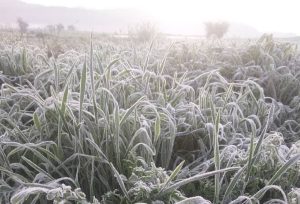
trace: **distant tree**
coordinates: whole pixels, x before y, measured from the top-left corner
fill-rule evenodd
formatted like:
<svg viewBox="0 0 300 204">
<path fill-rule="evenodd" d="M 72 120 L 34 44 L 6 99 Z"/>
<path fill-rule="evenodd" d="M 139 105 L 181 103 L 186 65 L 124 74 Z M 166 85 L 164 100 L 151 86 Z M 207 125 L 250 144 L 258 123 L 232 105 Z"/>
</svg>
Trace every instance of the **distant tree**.
<svg viewBox="0 0 300 204">
<path fill-rule="evenodd" d="M 132 38 L 141 42 L 144 42 L 149 41 L 153 38 L 158 34 L 158 29 L 155 24 L 154 24 L 150 22 L 145 22 L 140 24 L 134 25 L 136 26 L 132 28 L 132 27 L 128 29 L 128 35 Z"/>
<path fill-rule="evenodd" d="M 48 30 L 46 31 L 52 34 L 54 34 L 56 29 L 54 25 L 47 25 L 45 29 Z"/>
<path fill-rule="evenodd" d="M 22 35 L 27 32 L 28 28 L 28 26 L 29 26 L 27 22 L 25 22 L 22 18 L 18 18 L 17 21 L 19 29 L 21 33 L 21 35 Z"/>
<path fill-rule="evenodd" d="M 60 24 L 58 24 L 57 23 L 56 28 L 57 33 L 61 33 L 64 29 L 64 25 Z"/>
<path fill-rule="evenodd" d="M 35 32 L 35 36 L 42 41 L 43 45 L 45 45 L 45 32 L 44 34 L 43 30 L 40 29 Z"/>
<path fill-rule="evenodd" d="M 73 32 L 76 30 L 75 26 L 73 25 L 68 25 L 67 30 Z"/>
<path fill-rule="evenodd" d="M 206 37 L 209 38 L 212 36 L 214 36 L 220 39 L 221 38 L 225 35 L 228 30 L 229 26 L 229 23 L 225 22 L 207 22 L 205 23 Z"/>
</svg>

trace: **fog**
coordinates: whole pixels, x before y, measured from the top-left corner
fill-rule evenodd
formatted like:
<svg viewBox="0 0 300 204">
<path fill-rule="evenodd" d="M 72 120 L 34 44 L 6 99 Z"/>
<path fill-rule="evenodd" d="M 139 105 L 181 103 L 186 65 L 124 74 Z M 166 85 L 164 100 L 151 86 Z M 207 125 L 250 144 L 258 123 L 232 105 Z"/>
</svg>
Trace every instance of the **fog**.
<svg viewBox="0 0 300 204">
<path fill-rule="evenodd" d="M 112 32 L 121 30 L 125 30 L 129 26 L 140 21 L 150 21 L 155 23 L 162 32 L 174 34 L 188 34 L 192 35 L 203 34 L 203 23 L 211 21 L 225 21 L 231 23 L 231 35 L 251 36 L 258 35 L 262 33 L 277 33 L 289 35 L 300 35 L 300 27 L 297 25 L 300 14 L 297 10 L 299 2 L 295 0 L 264 1 L 258 0 L 244 0 L 246 1 L 230 0 L 225 1 L 217 0 L 208 1 L 196 0 L 166 0 L 162 1 L 156 0 L 149 1 L 143 0 L 112 0 L 108 1 L 100 0 L 87 0 L 83 1 L 75 0 L 23 0 L 22 3 L 29 5 L 36 5 L 60 9 L 64 8 L 68 9 L 69 15 L 60 16 L 60 12 L 65 13 L 65 12 L 52 10 L 48 12 L 33 14 L 29 11 L 34 17 L 28 17 L 28 21 L 32 20 L 31 25 L 40 25 L 52 23 L 72 23 L 80 29 L 87 30 L 93 30 L 107 32 Z M 62 22 L 54 22 L 52 19 L 43 21 L 36 19 L 37 14 L 39 18 L 46 19 L 45 15 L 49 15 L 49 13 Z M 18 0 L 0 0 L 2 7 Z M 110 26 L 101 25 L 101 19 L 105 19 Z M 18 12 L 14 15 L 23 14 L 26 21 L 27 12 L 22 12 Z M 102 16 L 97 20 L 93 15 L 97 13 Z M 0 16 L 5 18 L 3 11 Z M 70 9 L 75 9 L 70 13 Z M 103 11 L 107 13 L 102 15 Z M 0 18 L 0 23 L 8 23 L 6 22 L 1 22 Z M 81 13 L 84 9 L 84 14 Z"/>
</svg>

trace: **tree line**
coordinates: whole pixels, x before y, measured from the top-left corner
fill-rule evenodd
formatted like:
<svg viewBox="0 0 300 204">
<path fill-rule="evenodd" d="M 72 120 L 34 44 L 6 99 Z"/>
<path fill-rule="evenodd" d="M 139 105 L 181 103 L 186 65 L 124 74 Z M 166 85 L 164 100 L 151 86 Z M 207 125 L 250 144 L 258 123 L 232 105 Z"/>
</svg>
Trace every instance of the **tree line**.
<svg viewBox="0 0 300 204">
<path fill-rule="evenodd" d="M 135 29 L 130 29 L 129 31 L 129 35 L 134 36 L 138 36 L 142 41 L 146 41 L 151 39 L 152 38 L 156 35 L 157 35 L 158 31 L 157 27 L 150 23 L 144 23 L 142 24 L 136 25 Z M 227 32 L 229 27 L 229 23 L 225 22 L 207 22 L 205 23 L 205 27 L 206 37 L 209 38 L 214 37 L 219 39 L 224 37 L 224 36 Z M 58 34 L 65 30 L 70 31 L 72 32 L 76 30 L 75 26 L 73 25 L 68 25 L 66 28 L 63 24 L 59 23 L 61 24 L 51 25 L 47 25 L 45 29 L 50 33 L 54 34 L 54 33 Z M 21 34 L 22 35 L 28 31 L 28 28 L 29 24 L 21 18 L 18 18 L 17 21 L 18 26 Z"/>
</svg>

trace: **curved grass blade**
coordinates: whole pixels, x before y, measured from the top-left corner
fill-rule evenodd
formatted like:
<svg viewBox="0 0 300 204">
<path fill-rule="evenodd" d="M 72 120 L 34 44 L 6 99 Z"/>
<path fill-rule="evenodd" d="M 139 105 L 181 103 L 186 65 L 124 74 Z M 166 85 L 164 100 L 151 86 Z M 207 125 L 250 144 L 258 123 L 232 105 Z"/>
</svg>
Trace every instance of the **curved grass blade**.
<svg viewBox="0 0 300 204">
<path fill-rule="evenodd" d="M 268 182 L 267 185 L 273 185 L 287 170 L 300 159 L 300 154 L 297 154 L 297 155 L 293 157 L 284 164 L 274 175 Z"/>
</svg>

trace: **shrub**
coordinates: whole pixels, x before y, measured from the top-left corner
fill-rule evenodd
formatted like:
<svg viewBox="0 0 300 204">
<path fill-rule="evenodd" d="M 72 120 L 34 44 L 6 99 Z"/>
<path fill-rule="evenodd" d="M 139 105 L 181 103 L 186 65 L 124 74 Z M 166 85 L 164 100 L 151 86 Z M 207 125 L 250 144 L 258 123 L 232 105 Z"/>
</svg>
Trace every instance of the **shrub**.
<svg viewBox="0 0 300 204">
<path fill-rule="evenodd" d="M 226 22 L 207 22 L 206 24 L 205 22 L 206 37 L 209 38 L 213 36 L 214 36 L 220 39 L 221 38 L 225 35 L 228 30 L 229 26 L 230 25 Z"/>
<path fill-rule="evenodd" d="M 146 42 L 152 40 L 158 33 L 158 29 L 155 24 L 149 22 L 146 22 L 138 24 L 133 27 L 129 28 L 128 33 L 129 37 L 135 40 L 136 41 L 142 42 Z"/>
</svg>

